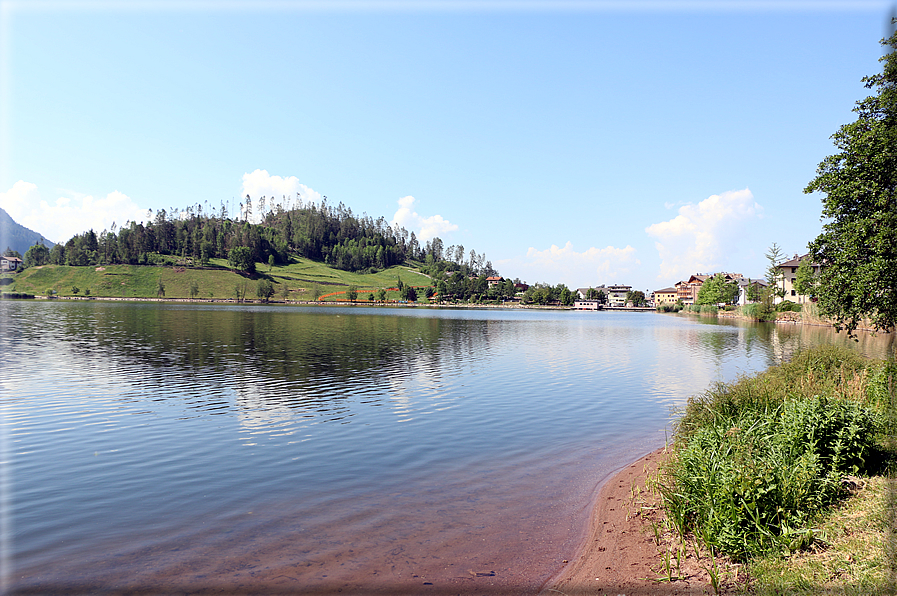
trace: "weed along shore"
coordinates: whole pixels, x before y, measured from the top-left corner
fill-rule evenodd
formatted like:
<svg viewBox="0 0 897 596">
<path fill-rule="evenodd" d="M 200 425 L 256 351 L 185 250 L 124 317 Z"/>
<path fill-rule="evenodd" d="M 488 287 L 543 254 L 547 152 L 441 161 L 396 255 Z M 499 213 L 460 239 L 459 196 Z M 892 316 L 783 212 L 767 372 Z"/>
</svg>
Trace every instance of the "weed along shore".
<svg viewBox="0 0 897 596">
<path fill-rule="evenodd" d="M 692 594 L 717 593 L 788 594 L 893 594 L 897 563 L 892 549 L 897 532 L 893 516 L 893 497 L 895 493 L 897 362 L 867 359 L 848 349 L 825 346 L 799 353 L 792 360 L 757 375 L 715 385 L 688 402 L 669 445 L 628 466 L 603 485 L 594 508 L 590 531 L 577 559 L 562 571 L 545 594 Z"/>
</svg>

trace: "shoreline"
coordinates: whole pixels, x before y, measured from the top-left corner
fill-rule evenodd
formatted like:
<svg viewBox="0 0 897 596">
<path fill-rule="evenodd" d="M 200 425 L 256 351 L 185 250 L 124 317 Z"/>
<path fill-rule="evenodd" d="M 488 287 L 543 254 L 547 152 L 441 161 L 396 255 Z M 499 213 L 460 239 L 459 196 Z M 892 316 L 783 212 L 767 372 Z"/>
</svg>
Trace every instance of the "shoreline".
<svg viewBox="0 0 897 596">
<path fill-rule="evenodd" d="M 640 532 L 641 520 L 629 515 L 632 502 L 633 487 L 637 486 L 644 490 L 647 476 L 656 470 L 667 448 L 659 448 L 613 472 L 601 485 L 591 507 L 588 527 L 573 559 L 545 584 L 539 596 L 561 593 L 569 596 L 604 593 L 656 594 L 661 586 L 647 578 L 658 575 L 651 569 L 657 558 L 657 550 L 649 535 Z"/>
<path fill-rule="evenodd" d="M 561 594 L 568 596 L 593 596 L 597 594 L 624 594 L 628 596 L 714 594 L 709 575 L 700 565 L 683 565 L 683 578 L 670 582 L 664 577 L 662 549 L 656 543 L 652 525 L 657 519 L 656 497 L 646 489 L 646 480 L 667 457 L 667 447 L 662 447 L 617 470 L 602 484 L 592 505 L 588 530 L 573 559 L 544 585 L 538 596 Z M 729 585 L 723 585 L 719 593 L 727 593 Z"/>
</svg>

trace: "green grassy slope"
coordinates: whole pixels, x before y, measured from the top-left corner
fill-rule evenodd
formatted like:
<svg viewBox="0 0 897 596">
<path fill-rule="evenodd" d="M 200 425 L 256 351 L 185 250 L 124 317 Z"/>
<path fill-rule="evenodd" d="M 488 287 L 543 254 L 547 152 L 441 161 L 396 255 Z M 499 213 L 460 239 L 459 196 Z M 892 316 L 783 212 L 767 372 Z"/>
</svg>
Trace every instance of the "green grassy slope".
<svg viewBox="0 0 897 596">
<path fill-rule="evenodd" d="M 267 264 L 257 263 L 257 273 L 253 276 L 245 276 L 228 269 L 225 260 L 213 259 L 210 267 L 201 269 L 174 267 L 119 265 L 76 267 L 50 265 L 30 268 L 11 276 L 14 280 L 12 284 L 2 287 L 3 291 L 45 295 L 51 290 L 62 296 L 84 296 L 88 289 L 90 296 L 107 297 L 156 298 L 160 277 L 165 290 L 165 298 L 189 298 L 191 284 L 196 283 L 199 299 L 234 299 L 237 286 L 245 284 L 245 299 L 256 299 L 256 289 L 260 280 L 266 279 L 272 283 L 275 294 L 271 300 L 283 300 L 283 287 L 288 290 L 289 300 L 312 300 L 316 286 L 322 301 L 338 301 L 347 299 L 344 293 L 351 284 L 357 287 L 359 301 L 367 300 L 369 293 L 376 293 L 379 288 L 394 288 L 399 277 L 404 284 L 420 287 L 432 285 L 429 277 L 406 266 L 398 266 L 373 274 L 363 274 L 337 270 L 320 263 L 301 258 L 293 258 L 290 264 L 269 269 Z M 387 300 L 399 300 L 398 292 L 387 293 Z"/>
</svg>

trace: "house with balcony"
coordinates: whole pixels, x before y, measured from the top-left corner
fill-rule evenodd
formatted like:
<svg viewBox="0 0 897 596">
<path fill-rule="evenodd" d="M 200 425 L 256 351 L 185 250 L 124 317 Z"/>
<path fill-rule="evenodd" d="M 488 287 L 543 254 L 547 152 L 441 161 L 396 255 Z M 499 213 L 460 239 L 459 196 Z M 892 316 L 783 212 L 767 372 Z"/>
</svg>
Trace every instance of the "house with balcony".
<svg viewBox="0 0 897 596">
<path fill-rule="evenodd" d="M 703 283 L 716 275 L 722 275 L 726 283 L 737 282 L 743 278 L 743 274 L 739 273 L 720 272 L 709 274 L 697 274 L 693 275 L 686 281 L 680 281 L 675 286 L 677 293 L 677 299 L 682 301 L 684 305 L 692 305 L 696 304 L 697 296 Z"/>
<path fill-rule="evenodd" d="M 607 297 L 607 305 L 613 307 L 625 307 L 628 293 L 632 290 L 632 286 L 618 284 L 617 284 L 599 288 L 604 291 Z"/>
</svg>

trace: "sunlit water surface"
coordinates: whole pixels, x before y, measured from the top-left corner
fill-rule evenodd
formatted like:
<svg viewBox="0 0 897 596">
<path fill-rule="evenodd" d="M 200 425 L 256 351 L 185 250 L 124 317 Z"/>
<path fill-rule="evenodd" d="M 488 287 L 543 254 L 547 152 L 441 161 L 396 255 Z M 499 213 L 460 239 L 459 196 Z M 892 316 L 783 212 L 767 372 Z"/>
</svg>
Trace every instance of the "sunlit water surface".
<svg viewBox="0 0 897 596">
<path fill-rule="evenodd" d="M 170 592 L 209 589 L 252 594 L 260 591 L 456 593 L 506 588 L 510 593 L 534 593 L 573 557 L 586 529 L 590 505 L 602 478 L 666 441 L 671 409 L 712 383 L 766 368 L 802 346 L 842 342 L 879 357 L 894 349 L 888 336 L 850 342 L 827 329 L 744 324 L 644 313 L 268 307 L 161 304 L 2 302 L 2 421 L 5 588 L 21 592 Z"/>
</svg>

